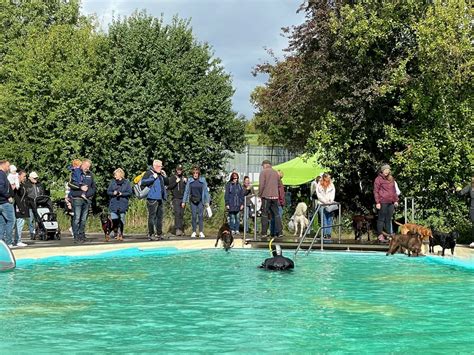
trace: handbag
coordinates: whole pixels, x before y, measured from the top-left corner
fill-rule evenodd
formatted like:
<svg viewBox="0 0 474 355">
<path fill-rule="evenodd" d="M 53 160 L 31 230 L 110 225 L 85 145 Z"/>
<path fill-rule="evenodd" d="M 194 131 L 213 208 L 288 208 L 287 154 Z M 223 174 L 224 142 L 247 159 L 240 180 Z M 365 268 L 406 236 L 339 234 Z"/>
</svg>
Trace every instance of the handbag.
<svg viewBox="0 0 474 355">
<path fill-rule="evenodd" d="M 201 201 L 201 197 L 199 196 L 191 195 L 190 200 L 192 203 L 196 205 L 200 203 Z"/>
<path fill-rule="evenodd" d="M 210 218 L 211 218 L 213 214 L 212 210 L 210 206 L 207 206 L 205 210 L 206 210 L 207 217 Z"/>
</svg>

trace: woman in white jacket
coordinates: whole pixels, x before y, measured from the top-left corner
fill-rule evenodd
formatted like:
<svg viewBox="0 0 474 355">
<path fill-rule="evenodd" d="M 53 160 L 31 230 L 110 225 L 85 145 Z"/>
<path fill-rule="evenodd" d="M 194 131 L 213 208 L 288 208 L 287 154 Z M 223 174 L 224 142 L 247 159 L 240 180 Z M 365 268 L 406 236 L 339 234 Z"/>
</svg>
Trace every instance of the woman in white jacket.
<svg viewBox="0 0 474 355">
<path fill-rule="evenodd" d="M 333 183 L 332 183 L 330 175 L 326 173 L 324 173 L 316 188 L 316 192 L 319 203 L 324 204 L 330 203 L 334 202 L 335 194 L 335 188 Z M 330 238 L 332 230 L 332 213 L 327 210 L 331 206 L 320 208 L 321 214 L 321 221 L 323 222 L 324 228 L 323 232 L 324 238 Z"/>
</svg>

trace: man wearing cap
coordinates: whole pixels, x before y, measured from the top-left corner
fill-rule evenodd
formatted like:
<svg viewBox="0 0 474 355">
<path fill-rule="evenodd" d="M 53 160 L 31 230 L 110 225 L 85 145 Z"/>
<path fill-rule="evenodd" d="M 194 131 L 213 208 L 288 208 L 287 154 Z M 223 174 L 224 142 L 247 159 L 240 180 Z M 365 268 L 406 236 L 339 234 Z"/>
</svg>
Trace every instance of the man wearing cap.
<svg viewBox="0 0 474 355">
<path fill-rule="evenodd" d="M 10 163 L 6 160 L 0 160 L 0 240 L 3 240 L 12 248 L 13 231 L 15 219 L 14 209 L 13 202 L 13 191 L 10 183 L 7 177 L 7 172 L 9 171 Z"/>
<path fill-rule="evenodd" d="M 385 242 L 385 238 L 382 232 L 384 228 L 387 233 L 391 233 L 392 229 L 392 217 L 395 209 L 398 205 L 398 196 L 396 190 L 394 177 L 391 174 L 390 167 L 387 163 L 381 166 L 379 174 L 374 182 L 374 195 L 376 206 L 378 213 L 377 227 L 378 239 Z"/>
<path fill-rule="evenodd" d="M 88 216 L 90 205 L 91 207 L 92 200 L 96 192 L 96 186 L 93 174 L 90 170 L 92 163 L 89 159 L 84 159 L 80 167 L 81 173 L 81 183 L 79 186 L 71 183 L 69 185 L 71 189 L 70 194 L 72 201 L 72 206 L 74 214 L 72 226 L 74 239 L 74 243 L 83 243 L 86 241 L 85 228 Z"/>
<path fill-rule="evenodd" d="M 172 203 L 174 215 L 175 236 L 183 236 L 184 226 L 183 227 L 184 213 L 184 209 L 182 206 L 183 201 L 183 197 L 186 185 L 187 179 L 183 174 L 183 169 L 182 165 L 178 165 L 175 170 L 175 174 L 169 178 L 169 182 L 168 189 L 172 195 Z"/>
<path fill-rule="evenodd" d="M 25 183 L 24 187 L 26 191 L 27 204 L 29 209 L 29 228 L 30 238 L 33 239 L 35 238 L 35 229 L 33 209 L 35 205 L 35 199 L 39 196 L 45 195 L 45 190 L 43 186 L 39 181 L 39 175 L 34 171 L 29 174 L 29 179 Z"/>
<path fill-rule="evenodd" d="M 280 215 L 278 210 L 279 204 L 279 191 L 280 175 L 273 169 L 269 160 L 264 160 L 262 163 L 262 170 L 259 176 L 259 182 L 258 195 L 262 201 L 262 215 L 261 219 L 262 225 L 262 236 L 265 237 L 268 229 L 268 215 L 271 214 L 271 218 L 275 220 L 275 236 L 282 237 L 282 224 Z"/>
</svg>

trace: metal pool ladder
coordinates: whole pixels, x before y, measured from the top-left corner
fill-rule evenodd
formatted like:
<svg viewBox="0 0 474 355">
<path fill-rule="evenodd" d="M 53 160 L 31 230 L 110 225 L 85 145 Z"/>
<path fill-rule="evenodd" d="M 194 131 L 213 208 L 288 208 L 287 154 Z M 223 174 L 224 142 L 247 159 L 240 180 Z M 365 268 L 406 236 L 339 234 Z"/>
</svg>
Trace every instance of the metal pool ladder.
<svg viewBox="0 0 474 355">
<path fill-rule="evenodd" d="M 295 251 L 294 256 L 296 257 L 298 253 L 302 248 L 302 245 L 306 238 L 312 228 L 313 223 L 315 219 L 321 211 L 322 208 L 330 206 L 337 205 L 338 209 L 338 224 L 333 224 L 332 227 L 338 227 L 338 243 L 342 242 L 341 241 L 341 229 L 342 225 L 341 214 L 341 204 L 338 202 L 331 202 L 333 203 L 321 204 L 317 204 L 312 217 L 307 228 L 306 229 Z M 308 255 L 317 239 L 320 234 L 320 249 L 324 251 L 323 234 L 323 229 L 325 228 L 324 223 L 324 219 L 321 219 L 321 225 L 318 229 L 312 240 L 310 245 L 305 254 Z"/>
</svg>

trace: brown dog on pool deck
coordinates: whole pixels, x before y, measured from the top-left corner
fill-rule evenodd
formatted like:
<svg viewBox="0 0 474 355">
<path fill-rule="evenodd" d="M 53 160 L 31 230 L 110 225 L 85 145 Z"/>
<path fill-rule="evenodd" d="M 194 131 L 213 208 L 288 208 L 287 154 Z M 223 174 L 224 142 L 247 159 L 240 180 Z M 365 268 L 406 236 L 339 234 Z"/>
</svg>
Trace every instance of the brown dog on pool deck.
<svg viewBox="0 0 474 355">
<path fill-rule="evenodd" d="M 216 240 L 215 247 L 217 247 L 219 239 L 220 240 L 222 240 L 222 245 L 226 252 L 227 251 L 232 247 L 234 239 L 229 226 L 228 222 L 224 222 L 220 228 L 218 232 L 217 238 Z"/>
<path fill-rule="evenodd" d="M 396 221 L 394 222 L 400 226 L 400 234 L 407 234 L 408 232 L 417 233 L 422 237 L 422 250 L 423 248 L 423 242 L 428 243 L 431 236 L 432 238 L 432 230 L 429 228 L 419 225 L 411 223 L 402 224 Z M 424 248 L 424 252 L 426 255 L 427 250 L 428 249 Z"/>
<path fill-rule="evenodd" d="M 407 249 L 409 258 L 411 255 L 411 253 L 416 254 L 416 256 L 419 256 L 421 252 L 422 242 L 422 236 L 417 233 L 408 232 L 407 234 L 393 234 L 391 235 L 384 233 L 390 240 L 389 245 L 389 249 L 386 254 L 387 255 L 391 254 L 392 256 L 399 248 L 403 252 L 404 249 Z"/>
<path fill-rule="evenodd" d="M 371 224 L 373 223 L 374 217 L 375 216 L 369 215 L 355 215 L 353 216 L 352 217 L 352 225 L 354 232 L 355 236 L 355 240 L 361 240 L 364 233 L 367 233 L 368 241 L 370 241 L 370 234 Z"/>
</svg>

